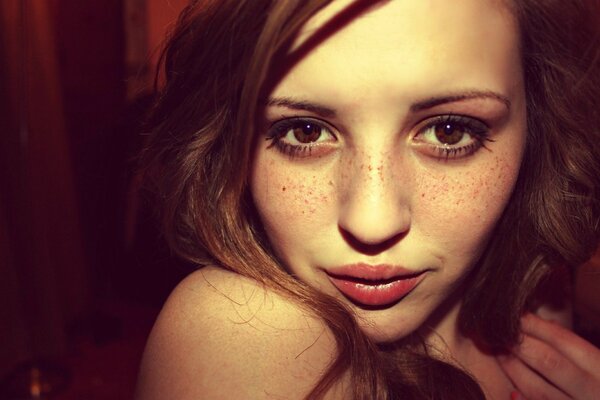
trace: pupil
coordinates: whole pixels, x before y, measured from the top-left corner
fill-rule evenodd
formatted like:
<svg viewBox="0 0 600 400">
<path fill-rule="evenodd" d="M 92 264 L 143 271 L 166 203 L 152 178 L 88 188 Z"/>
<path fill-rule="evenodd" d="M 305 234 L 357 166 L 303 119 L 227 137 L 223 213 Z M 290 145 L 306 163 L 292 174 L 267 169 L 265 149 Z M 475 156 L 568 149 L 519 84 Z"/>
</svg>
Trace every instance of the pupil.
<svg viewBox="0 0 600 400">
<path fill-rule="evenodd" d="M 448 145 L 452 145 L 458 143 L 463 138 L 464 134 L 464 130 L 459 127 L 457 128 L 454 124 L 450 123 L 446 123 L 442 125 L 438 125 L 435 129 L 435 134 L 438 140 L 442 143 Z"/>
<path fill-rule="evenodd" d="M 444 127 L 444 134 L 447 135 L 452 135 L 454 131 L 454 127 L 450 124 L 446 124 Z"/>
<path fill-rule="evenodd" d="M 310 124 L 306 124 L 303 128 L 303 134 L 307 136 L 310 136 L 315 133 L 316 130 L 317 132 L 317 128 L 314 125 Z"/>
<path fill-rule="evenodd" d="M 321 133 L 321 127 L 315 124 L 306 123 L 299 127 L 293 130 L 294 135 L 297 140 L 302 143 L 308 143 L 316 141 L 320 137 Z"/>
</svg>

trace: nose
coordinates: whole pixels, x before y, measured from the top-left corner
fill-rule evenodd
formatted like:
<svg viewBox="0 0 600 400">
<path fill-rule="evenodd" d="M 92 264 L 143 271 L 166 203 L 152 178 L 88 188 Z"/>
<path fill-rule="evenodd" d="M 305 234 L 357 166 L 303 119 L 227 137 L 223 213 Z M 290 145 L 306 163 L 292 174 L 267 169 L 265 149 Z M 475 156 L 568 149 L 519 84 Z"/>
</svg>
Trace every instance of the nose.
<svg viewBox="0 0 600 400">
<path fill-rule="evenodd" d="M 376 254 L 382 252 L 395 244 L 408 232 L 411 222 L 411 216 L 408 198 L 410 184 L 406 175 L 402 177 L 394 173 L 394 169 L 400 167 L 386 156 L 382 156 L 377 160 L 373 157 L 367 157 L 363 162 L 355 161 L 351 163 L 352 167 L 346 170 L 342 180 L 344 188 L 342 192 L 338 223 L 340 231 L 348 243 L 357 250 L 369 254 Z"/>
</svg>

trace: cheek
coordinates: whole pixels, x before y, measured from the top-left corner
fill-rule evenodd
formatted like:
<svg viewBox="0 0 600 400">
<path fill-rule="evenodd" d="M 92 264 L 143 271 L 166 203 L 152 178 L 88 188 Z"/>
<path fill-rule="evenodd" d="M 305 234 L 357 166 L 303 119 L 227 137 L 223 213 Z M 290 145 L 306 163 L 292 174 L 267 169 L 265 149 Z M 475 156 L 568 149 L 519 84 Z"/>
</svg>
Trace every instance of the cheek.
<svg viewBox="0 0 600 400">
<path fill-rule="evenodd" d="M 482 250 L 510 198 L 518 173 L 519 159 L 507 159 L 499 157 L 491 157 L 486 163 L 478 166 L 478 168 L 452 169 L 444 173 L 431 173 L 423 174 L 423 178 L 418 184 L 417 197 L 413 211 L 416 225 L 426 237 L 436 238 L 435 242 L 445 247 L 445 253 L 472 257 L 478 255 Z"/>
<path fill-rule="evenodd" d="M 259 156 L 255 163 L 252 173 L 250 185 L 255 204 L 268 235 L 273 243 L 285 243 L 290 241 L 290 235 L 296 237 L 305 235 L 323 225 L 331 212 L 333 183 L 326 175 L 291 163 L 286 163 L 263 156 Z"/>
</svg>

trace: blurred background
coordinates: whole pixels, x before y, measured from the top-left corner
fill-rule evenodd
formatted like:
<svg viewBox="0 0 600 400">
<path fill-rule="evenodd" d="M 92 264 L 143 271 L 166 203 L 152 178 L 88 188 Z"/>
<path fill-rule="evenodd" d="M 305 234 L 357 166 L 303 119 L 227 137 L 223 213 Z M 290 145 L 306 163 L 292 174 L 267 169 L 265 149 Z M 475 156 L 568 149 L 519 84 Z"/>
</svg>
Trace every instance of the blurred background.
<svg viewBox="0 0 600 400">
<path fill-rule="evenodd" d="M 53 399 L 131 399 L 143 347 L 152 323 L 170 290 L 190 271 L 190 267 L 172 257 L 162 241 L 151 210 L 152 197 L 140 190 L 135 157 L 146 138 L 141 123 L 152 101 L 155 66 L 163 39 L 187 0 L 1 0 L 0 11 L 0 399 L 48 398 Z M 576 295 L 577 326 L 586 337 L 596 342 L 600 325 L 600 257 L 596 256 L 578 272 Z"/>
<path fill-rule="evenodd" d="M 139 191 L 135 156 L 145 138 L 140 124 L 152 100 L 155 68 L 163 39 L 187 1 L 181 0 L 1 0 L 0 9 L 0 398 L 131 399 L 140 356 L 150 327 L 168 293 L 190 269 L 172 257 L 164 245 L 154 221 L 149 196 Z"/>
</svg>

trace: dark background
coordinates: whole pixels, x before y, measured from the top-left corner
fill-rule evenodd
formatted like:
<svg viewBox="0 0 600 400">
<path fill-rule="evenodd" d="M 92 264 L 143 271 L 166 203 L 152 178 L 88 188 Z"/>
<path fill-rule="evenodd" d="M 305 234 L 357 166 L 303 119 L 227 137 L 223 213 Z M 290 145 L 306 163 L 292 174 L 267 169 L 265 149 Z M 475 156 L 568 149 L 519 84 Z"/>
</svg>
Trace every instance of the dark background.
<svg viewBox="0 0 600 400">
<path fill-rule="evenodd" d="M 32 397 L 37 390 L 44 398 L 69 399 L 131 399 L 139 359 L 148 331 L 168 293 L 190 269 L 167 251 L 153 218 L 151 196 L 140 190 L 135 156 L 145 140 L 141 124 L 152 98 L 155 65 L 162 39 L 186 2 L 182 0 L 1 0 L 0 13 L 0 398 L 28 398 L 16 395 L 24 386 Z"/>
</svg>

